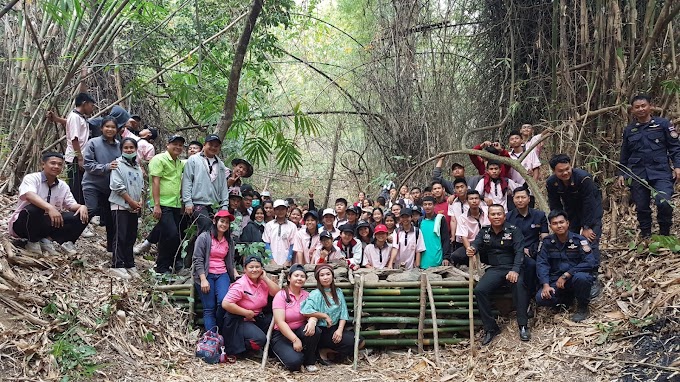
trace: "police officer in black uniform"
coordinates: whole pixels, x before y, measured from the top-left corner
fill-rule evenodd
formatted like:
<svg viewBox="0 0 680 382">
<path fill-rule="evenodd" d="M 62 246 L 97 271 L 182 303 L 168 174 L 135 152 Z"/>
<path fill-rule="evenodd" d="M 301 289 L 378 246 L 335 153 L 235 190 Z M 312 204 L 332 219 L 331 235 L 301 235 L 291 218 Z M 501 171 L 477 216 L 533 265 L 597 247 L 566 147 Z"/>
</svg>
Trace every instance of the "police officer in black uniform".
<svg viewBox="0 0 680 382">
<path fill-rule="evenodd" d="M 549 161 L 553 174 L 546 180 L 546 185 L 550 210 L 565 210 L 571 219 L 570 230 L 575 233 L 579 233 L 584 236 L 592 243 L 596 243 L 600 238 L 602 231 L 602 219 L 603 213 L 601 193 L 598 186 L 588 172 L 577 168 L 572 168 L 570 157 L 565 154 L 557 154 Z"/>
<path fill-rule="evenodd" d="M 569 220 L 566 212 L 559 210 L 552 210 L 548 217 L 553 234 L 544 239 L 536 263 L 537 277 L 543 288 L 536 294 L 537 305 L 544 306 L 554 306 L 558 304 L 570 305 L 573 298 L 577 299 L 577 312 L 572 317 L 572 321 L 579 322 L 587 318 L 590 293 L 594 280 L 592 273 L 598 266 L 598 249 L 596 244 L 592 244 L 583 236 L 569 231 Z"/>
<path fill-rule="evenodd" d="M 670 121 L 663 118 L 651 116 L 651 108 L 649 96 L 639 95 L 632 98 L 632 112 L 635 117 L 635 121 L 628 125 L 624 132 L 620 159 L 621 169 L 619 184 L 623 186 L 626 178 L 632 178 L 631 186 L 631 195 L 635 204 L 642 237 L 647 238 L 651 236 L 652 221 L 650 204 L 651 190 L 656 190 L 655 200 L 658 212 L 659 234 L 669 236 L 672 223 L 672 213 L 673 209 L 670 201 L 673 191 L 673 176 L 676 182 L 680 180 L 680 144 L 678 132 Z M 669 164 L 669 158 L 674 168 L 673 172 Z M 643 179 L 647 184 L 642 183 Z"/>
<path fill-rule="evenodd" d="M 527 342 L 530 338 L 527 313 L 528 297 L 523 278 L 522 264 L 524 256 L 523 236 L 521 230 L 505 221 L 506 214 L 503 205 L 494 204 L 488 207 L 488 214 L 491 225 L 482 227 L 471 246 L 466 251 L 468 256 L 473 256 L 479 252 L 481 261 L 490 265 L 476 286 L 474 292 L 486 335 L 482 341 L 482 346 L 490 343 L 500 330 L 492 314 L 491 295 L 503 285 L 511 285 L 513 300 L 516 307 L 520 339 Z"/>
</svg>

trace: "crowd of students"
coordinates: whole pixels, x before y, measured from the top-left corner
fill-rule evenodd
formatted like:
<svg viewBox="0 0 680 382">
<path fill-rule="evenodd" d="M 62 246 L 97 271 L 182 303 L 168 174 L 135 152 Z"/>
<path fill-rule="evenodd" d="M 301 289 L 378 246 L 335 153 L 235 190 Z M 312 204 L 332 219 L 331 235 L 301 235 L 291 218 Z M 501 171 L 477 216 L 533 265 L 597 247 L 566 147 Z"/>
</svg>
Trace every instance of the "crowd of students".
<svg viewBox="0 0 680 382">
<path fill-rule="evenodd" d="M 84 92 L 75 98 L 75 109 L 64 119 L 49 113 L 47 117 L 65 125 L 67 141 L 65 154 L 50 152 L 43 155 L 43 171 L 27 175 L 19 188 L 19 203 L 9 223 L 9 233 L 26 240 L 26 250 L 38 254 L 62 251 L 75 255 L 75 243 L 95 214 L 106 229 L 106 247 L 111 256 L 110 275 L 124 280 L 139 276 L 133 257 L 157 245 L 155 272 L 175 273 L 192 264 L 181 259 L 180 240 L 189 240 L 188 253 L 193 266 L 193 279 L 203 304 L 205 331 L 218 327 L 227 340 L 227 357 L 262 349 L 271 311 L 276 325 L 271 349 L 287 368 L 314 370 L 319 348 L 329 348 L 343 356 L 350 354 L 355 334 L 346 330 L 347 308 L 341 290 L 335 287 L 332 262 L 353 268 L 428 268 L 443 265 L 467 266 L 476 255 L 488 268 L 474 290 L 486 332 L 482 345 L 488 344 L 500 330 L 491 312 L 490 295 L 506 283 L 513 291 L 521 340 L 529 341 L 530 300 L 539 305 L 569 305 L 575 297 L 578 306 L 573 321 L 586 320 L 599 264 L 598 242 L 602 231 L 602 206 L 599 188 L 588 172 L 571 166 L 571 159 L 565 154 L 554 155 L 549 162 L 553 174 L 545 180 L 551 214 L 533 208 L 533 192 L 526 187 L 525 178 L 541 179 L 540 153 L 546 132 L 535 135 L 530 124 L 508 134 L 508 150 L 499 142 L 486 141 L 474 147 L 507 159 L 500 162 L 473 155 L 469 158 L 479 174 L 467 176 L 464 164 L 452 163 L 448 180 L 443 175 L 443 158 L 437 162 L 427 187 L 387 184 L 373 201 L 362 190 L 353 203 L 339 197 L 330 208 L 317 209 L 312 192 L 306 204 L 298 206 L 292 198 L 273 199 L 268 191 L 259 192 L 242 181 L 253 175 L 253 165 L 241 158 L 233 159 L 229 168 L 220 157 L 222 140 L 212 133 L 202 140 L 188 142 L 180 134 L 168 137 L 165 151 L 156 155 L 153 144 L 159 133 L 152 129 L 139 129 L 142 120 L 116 105 L 105 118 L 86 118 L 93 111 L 94 100 Z M 145 239 L 135 246 L 148 175 L 149 202 L 156 224 Z M 287 286 L 282 290 L 262 270 L 266 260 L 288 267 Z M 240 261 L 235 244 L 264 243 L 269 259 L 252 256 Z M 315 264 L 316 289 L 309 293 L 301 289 L 307 277 L 303 265 Z M 517 160 L 529 149 L 521 162 L 522 174 L 507 164 L 509 160 Z M 68 169 L 68 186 L 58 179 L 65 164 Z M 197 227 L 195 237 L 186 237 L 190 225 Z"/>
</svg>

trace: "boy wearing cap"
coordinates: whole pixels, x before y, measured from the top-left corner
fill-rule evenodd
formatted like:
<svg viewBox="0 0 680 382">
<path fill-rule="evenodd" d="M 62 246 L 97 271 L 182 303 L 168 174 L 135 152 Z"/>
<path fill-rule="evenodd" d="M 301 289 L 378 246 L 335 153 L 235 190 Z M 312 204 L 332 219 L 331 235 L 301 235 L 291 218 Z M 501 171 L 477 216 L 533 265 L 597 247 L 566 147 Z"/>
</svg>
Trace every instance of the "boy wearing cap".
<svg viewBox="0 0 680 382">
<path fill-rule="evenodd" d="M 426 250 L 423 252 L 420 263 L 420 268 L 425 269 L 441 265 L 443 260 L 444 255 L 449 253 L 450 249 L 450 239 L 449 228 L 443 214 L 434 212 L 434 207 L 435 199 L 432 197 L 425 197 L 423 200 L 423 207 L 425 215 L 419 227 L 421 231 Z"/>
<path fill-rule="evenodd" d="M 84 173 L 84 164 L 82 150 L 89 139 L 89 125 L 86 119 L 87 116 L 91 115 L 94 109 L 95 101 L 86 93 L 79 93 L 75 98 L 75 108 L 68 115 L 65 122 L 66 129 L 66 149 L 64 159 L 67 165 L 67 171 L 70 189 L 76 201 L 80 204 L 84 204 L 84 198 L 81 184 Z"/>
<path fill-rule="evenodd" d="M 324 231 L 319 234 L 319 238 L 320 242 L 318 248 L 314 251 L 314 255 L 312 259 L 312 264 L 318 264 L 336 261 L 339 260 L 344 260 L 343 256 L 340 252 L 338 248 L 334 244 L 334 240 L 335 240 L 329 231 Z"/>
<path fill-rule="evenodd" d="M 333 240 L 336 240 L 340 235 L 340 231 L 336 228 L 335 223 L 336 215 L 334 209 L 328 208 L 323 210 L 322 219 L 322 226 L 320 232 L 327 232 L 331 233 Z"/>
<path fill-rule="evenodd" d="M 347 260 L 350 267 L 356 269 L 366 264 L 366 260 L 363 256 L 363 247 L 360 241 L 354 238 L 355 232 L 355 227 L 350 224 L 344 224 L 338 228 L 341 232 L 340 237 L 336 240 L 335 245 L 343 256 L 343 258 Z"/>
<path fill-rule="evenodd" d="M 411 220 L 412 212 L 410 208 L 403 208 L 400 213 L 400 226 L 393 234 L 392 244 L 393 248 L 387 268 L 392 268 L 396 266 L 405 268 L 407 270 L 415 267 L 419 267 L 422 254 L 426 249 L 426 247 L 419 228 L 413 226 Z"/>
<path fill-rule="evenodd" d="M 210 229 L 212 222 L 210 216 L 213 212 L 213 205 L 218 204 L 221 209 L 228 209 L 229 203 L 229 191 L 224 185 L 226 181 L 226 167 L 218 155 L 220 151 L 222 142 L 217 135 L 211 134 L 206 137 L 202 153 L 187 158 L 182 178 L 182 200 L 186 212 L 197 225 L 199 234 Z"/>
<path fill-rule="evenodd" d="M 297 226 L 286 217 L 287 207 L 284 200 L 278 199 L 273 204 L 275 219 L 265 224 L 265 226 L 262 238 L 265 243 L 267 249 L 271 249 L 273 261 L 279 265 L 285 265 L 290 264 L 292 260 L 289 256 L 294 237 L 297 231 Z"/>
<path fill-rule="evenodd" d="M 74 244 L 87 225 L 89 218 L 87 208 L 76 201 L 68 186 L 57 178 L 63 170 L 64 158 L 60 153 L 49 152 L 42 155 L 42 171 L 25 175 L 19 188 L 19 201 L 8 223 L 9 235 L 16 237 L 28 239 L 26 250 L 40 255 L 43 251 L 52 254 L 56 251 L 51 240 L 56 241 L 64 251 L 71 255 L 77 253 Z"/>
<path fill-rule="evenodd" d="M 161 273 L 169 272 L 174 264 L 178 263 L 178 250 L 180 243 L 180 227 L 182 218 L 181 209 L 182 205 L 180 196 L 183 164 L 179 158 L 183 150 L 185 139 L 177 134 L 169 137 L 166 151 L 153 157 L 149 164 L 149 172 L 153 204 L 153 217 L 158 220 L 157 226 L 159 235 L 158 248 L 158 255 L 156 261 L 156 272 Z M 183 268 L 180 261 L 177 268 Z"/>
<path fill-rule="evenodd" d="M 390 258 L 392 247 L 387 241 L 388 233 L 387 227 L 383 224 L 379 224 L 375 227 L 374 236 L 374 242 L 368 245 L 364 249 L 364 256 L 367 262 L 366 267 L 369 268 L 382 269 L 386 268 Z"/>
<path fill-rule="evenodd" d="M 451 166 L 450 171 L 451 179 L 463 178 L 470 187 L 474 188 L 481 178 L 480 174 L 466 177 L 465 174 L 465 167 L 461 164 L 455 161 Z M 444 179 L 442 169 L 444 157 L 441 157 L 437 162 L 432 173 L 432 181 L 440 181 L 442 184 L 445 190 L 449 195 L 453 195 L 455 190 L 455 186 L 454 182 Z"/>
<path fill-rule="evenodd" d="M 244 159 L 236 158 L 231 161 L 232 169 L 226 169 L 225 173 L 227 180 L 227 186 L 231 188 L 235 187 L 239 189 L 242 183 L 242 178 L 249 178 L 253 173 L 253 166 L 249 162 Z"/>
<path fill-rule="evenodd" d="M 318 214 L 314 211 L 309 211 L 304 214 L 303 219 L 305 223 L 305 227 L 297 231 L 294 238 L 293 245 L 293 250 L 295 253 L 295 262 L 301 264 L 307 264 L 312 263 L 312 258 L 316 249 L 320 244 L 320 240 L 318 228 Z"/>
</svg>

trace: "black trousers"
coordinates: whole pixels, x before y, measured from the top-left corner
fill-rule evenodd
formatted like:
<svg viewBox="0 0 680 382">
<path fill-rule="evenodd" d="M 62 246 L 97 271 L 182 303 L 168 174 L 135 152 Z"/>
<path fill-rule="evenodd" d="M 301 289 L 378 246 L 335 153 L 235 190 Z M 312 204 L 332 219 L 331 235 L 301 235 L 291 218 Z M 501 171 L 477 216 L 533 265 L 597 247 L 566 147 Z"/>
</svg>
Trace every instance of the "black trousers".
<svg viewBox="0 0 680 382">
<path fill-rule="evenodd" d="M 107 247 L 107 252 L 113 252 L 113 243 L 115 239 L 115 229 L 112 218 L 110 206 L 108 199 L 110 195 L 110 189 L 108 192 L 104 192 L 98 189 L 92 188 L 85 188 L 83 192 L 85 203 L 88 210 L 88 216 L 91 218 L 99 214 L 100 218 L 100 226 L 105 226 L 107 239 L 106 243 Z"/>
<path fill-rule="evenodd" d="M 332 339 L 334 333 L 338 328 L 338 324 L 331 327 L 319 327 L 321 332 L 318 344 L 318 349 L 325 348 L 333 350 L 346 357 L 353 354 L 355 335 L 353 331 L 344 331 L 340 343 L 334 343 Z"/>
<path fill-rule="evenodd" d="M 62 212 L 63 224 L 61 228 L 52 227 L 51 220 L 44 210 L 30 203 L 24 210 L 20 212 L 17 219 L 13 224 L 12 228 L 17 235 L 22 238 L 28 239 L 29 242 L 38 242 L 42 239 L 48 237 L 60 244 L 68 241 L 75 243 L 87 225 L 87 223 L 82 223 L 80 217 L 71 212 Z"/>
<path fill-rule="evenodd" d="M 133 252 L 134 244 L 136 240 L 138 224 L 138 214 L 130 212 L 126 210 L 113 210 L 112 214 L 115 230 L 115 234 L 113 246 L 112 264 L 112 268 L 131 268 L 135 267 Z"/>
<path fill-rule="evenodd" d="M 454 264 L 457 265 L 468 265 L 469 261 L 468 257 L 466 253 L 466 249 L 465 247 L 461 245 L 461 246 L 454 250 L 449 257 L 449 261 Z"/>
<path fill-rule="evenodd" d="M 273 331 L 271 342 L 271 347 L 272 351 L 288 370 L 293 371 L 299 371 L 302 365 L 308 366 L 316 364 L 317 354 L 317 348 L 321 335 L 321 330 L 317 327 L 314 335 L 310 336 L 305 336 L 304 331 L 304 326 L 292 331 L 301 341 L 304 349 L 300 352 L 295 351 L 291 342 L 278 330 Z"/>
<path fill-rule="evenodd" d="M 492 266 L 486 270 L 484 274 L 475 287 L 474 292 L 478 307 L 485 331 L 489 331 L 500 330 L 492 313 L 491 295 L 504 285 L 509 285 L 512 291 L 513 301 L 516 308 L 518 325 L 522 326 L 526 326 L 528 321 L 527 313 L 528 301 L 528 296 L 524 281 L 523 271 L 520 271 L 517 283 L 511 283 L 504 278 L 511 270 L 511 266 Z"/>
<path fill-rule="evenodd" d="M 158 228 L 158 253 L 156 261 L 156 272 L 161 273 L 170 271 L 174 264 L 181 260 L 181 256 L 179 253 L 180 239 L 180 229 L 182 220 L 182 216 L 180 208 L 166 207 L 162 206 L 161 209 L 162 212 L 161 217 L 154 229 Z"/>
<path fill-rule="evenodd" d="M 85 204 L 84 197 L 82 189 L 82 179 L 84 174 L 84 170 L 80 169 L 78 163 L 77 158 L 74 158 L 74 163 L 67 163 L 67 174 L 69 187 L 75 199 L 79 204 L 83 205 Z"/>
</svg>

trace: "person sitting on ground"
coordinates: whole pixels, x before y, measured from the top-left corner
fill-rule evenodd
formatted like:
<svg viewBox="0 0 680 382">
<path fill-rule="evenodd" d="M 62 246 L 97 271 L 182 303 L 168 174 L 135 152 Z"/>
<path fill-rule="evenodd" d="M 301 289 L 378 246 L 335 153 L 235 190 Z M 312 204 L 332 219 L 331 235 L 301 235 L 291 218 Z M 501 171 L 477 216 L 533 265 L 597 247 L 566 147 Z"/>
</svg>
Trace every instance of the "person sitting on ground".
<svg viewBox="0 0 680 382">
<path fill-rule="evenodd" d="M 482 227 L 489 225 L 487 206 L 482 202 L 478 191 L 474 190 L 469 190 L 466 195 L 468 208 L 466 212 L 460 215 L 457 220 L 455 236 L 459 238 L 461 244 L 449 255 L 443 260 L 443 265 L 448 265 L 452 264 L 459 265 L 468 265 L 468 258 L 466 253 L 471 244 L 476 238 Z"/>
<path fill-rule="evenodd" d="M 423 253 L 420 263 L 420 268 L 425 269 L 432 267 L 441 266 L 444 255 L 448 254 L 450 250 L 450 246 L 449 229 L 443 214 L 435 213 L 434 209 L 435 201 L 434 197 L 427 197 L 423 199 L 423 208 L 425 212 L 425 216 L 419 226 L 422 233 L 424 245 L 426 249 Z"/>
<path fill-rule="evenodd" d="M 184 205 L 185 212 L 197 227 L 197 235 L 210 230 L 212 223 L 210 216 L 214 213 L 213 205 L 218 204 L 223 211 L 229 208 L 229 189 L 223 186 L 226 181 L 225 172 L 227 168 L 219 157 L 222 142 L 216 134 L 210 134 L 205 139 L 205 144 L 202 152 L 187 159 L 182 178 L 182 201 Z"/>
<path fill-rule="evenodd" d="M 291 371 L 299 371 L 302 366 L 309 372 L 319 371 L 315 364 L 317 359 L 317 347 L 321 334 L 321 329 L 317 327 L 317 317 L 306 318 L 300 311 L 302 303 L 310 296 L 303 288 L 307 278 L 304 268 L 301 264 L 294 264 L 289 269 L 287 275 L 288 286 L 277 293 L 272 303 L 273 317 L 275 324 L 271 339 L 271 350 L 287 369 Z"/>
<path fill-rule="evenodd" d="M 426 249 L 424 241 L 421 237 L 421 233 L 419 229 L 413 225 L 411 220 L 412 210 L 409 208 L 405 208 L 401 211 L 400 218 L 400 226 L 393 235 L 392 244 L 393 248 L 387 268 L 400 267 L 408 270 L 419 267 L 422 254 Z"/>
<path fill-rule="evenodd" d="M 560 303 L 569 307 L 575 296 L 577 303 L 577 312 L 570 318 L 575 322 L 580 322 L 586 319 L 589 313 L 588 308 L 592 286 L 594 281 L 593 273 L 597 270 L 599 257 L 597 245 L 591 245 L 585 237 L 569 231 L 569 220 L 566 212 L 559 210 L 550 211 L 548 218 L 553 233 L 543 240 L 541 250 L 536 260 L 536 268 L 538 280 L 542 287 L 536 295 L 536 303 L 540 306 L 555 306 Z"/>
<path fill-rule="evenodd" d="M 564 210 L 570 218 L 570 228 L 571 232 L 579 233 L 584 236 L 592 243 L 597 243 L 602 233 L 602 222 L 603 210 L 601 193 L 591 174 L 581 169 L 571 167 L 571 158 L 565 154 L 557 154 L 549 161 L 553 174 L 546 181 L 546 186 L 550 210 Z"/>
<path fill-rule="evenodd" d="M 230 225 L 234 218 L 227 210 L 220 210 L 215 214 L 211 229 L 200 234 L 195 242 L 193 254 L 193 278 L 196 288 L 199 293 L 203 308 L 204 330 L 212 330 L 224 321 L 224 313 L 221 304 L 227 294 L 231 282 L 236 279 L 236 273 L 234 269 L 235 245 L 229 233 Z"/>
<path fill-rule="evenodd" d="M 339 238 L 335 242 L 334 244 L 338 249 L 351 268 L 356 269 L 364 265 L 365 259 L 363 259 L 363 247 L 360 241 L 355 238 L 355 226 L 348 224 L 344 224 L 339 229 L 341 233 Z"/>
<path fill-rule="evenodd" d="M 320 243 L 318 224 L 319 219 L 316 211 L 308 211 L 304 216 L 305 227 L 296 232 L 293 242 L 293 250 L 295 254 L 296 263 L 301 264 L 307 264 L 312 263 L 312 259 L 315 251 Z"/>
<path fill-rule="evenodd" d="M 319 232 L 330 232 L 334 241 L 336 239 L 340 236 L 340 231 L 334 226 L 335 222 L 336 214 L 334 210 L 330 208 L 326 208 L 328 209 L 323 210 L 322 219 L 322 226 Z"/>
<path fill-rule="evenodd" d="M 315 277 L 318 286 L 310 292 L 309 296 L 301 305 L 300 313 L 309 319 L 316 318 L 321 334 L 318 344 L 318 349 L 329 349 L 339 354 L 340 358 L 348 357 L 353 351 L 355 339 L 355 332 L 344 330 L 349 317 L 347 306 L 343 293 L 335 284 L 333 269 L 329 264 L 318 264 L 315 270 Z M 363 348 L 363 340 L 360 340 L 359 349 Z"/>
<path fill-rule="evenodd" d="M 67 184 L 57 178 L 64 168 L 64 158 L 62 154 L 53 152 L 47 152 L 42 155 L 42 171 L 28 174 L 23 179 L 19 188 L 19 197 L 18 204 L 8 222 L 8 231 L 11 236 L 29 240 L 25 248 L 29 252 L 40 255 L 44 252 L 52 254 L 56 252 L 51 241 L 56 241 L 65 252 L 72 255 L 77 253 L 74 244 L 89 222 L 88 210 L 85 206 L 77 203 Z"/>
<path fill-rule="evenodd" d="M 482 177 L 481 175 L 465 176 L 465 167 L 461 164 L 455 161 L 451 166 L 450 173 L 453 180 L 461 178 L 464 179 L 469 187 L 474 189 Z M 442 169 L 444 157 L 440 157 L 435 166 L 432 173 L 432 181 L 437 181 L 441 183 L 448 195 L 455 195 L 455 184 L 451 181 L 444 179 Z"/>
<path fill-rule="evenodd" d="M 257 352 L 263 348 L 267 340 L 266 334 L 271 320 L 271 316 L 263 313 L 263 309 L 268 303 L 268 297 L 276 295 L 280 290 L 279 286 L 269 278 L 263 268 L 261 259 L 256 256 L 249 256 L 244 263 L 244 275 L 230 285 L 229 289 L 221 304 L 226 313 L 221 332 L 225 340 L 225 354 L 232 356 L 242 354 L 249 350 Z"/>
<path fill-rule="evenodd" d="M 479 253 L 481 262 L 490 265 L 475 287 L 474 292 L 484 329 L 485 335 L 482 341 L 483 346 L 489 344 L 500 331 L 492 312 L 491 297 L 502 285 L 508 285 L 512 288 L 513 304 L 516 308 L 519 336 L 521 341 L 530 341 L 530 331 L 528 327 L 528 297 L 524 281 L 522 266 L 524 255 L 523 235 L 520 229 L 506 222 L 506 214 L 502 205 L 494 204 L 488 207 L 490 225 L 482 228 L 472 244 L 468 247 L 466 252 L 468 256 L 472 257 Z"/>
<path fill-rule="evenodd" d="M 340 251 L 334 244 L 334 239 L 330 231 L 322 231 L 319 235 L 320 243 L 316 250 L 312 259 L 311 264 L 316 264 L 327 263 L 333 262 L 342 261 L 344 266 L 346 262 L 344 255 Z"/>
<path fill-rule="evenodd" d="M 100 216 L 100 225 L 106 226 L 106 248 L 109 253 L 113 253 L 113 243 L 115 239 L 115 228 L 112 218 L 109 198 L 111 191 L 109 186 L 111 171 L 118 167 L 118 159 L 121 155 L 120 142 L 115 138 L 118 132 L 115 118 L 106 116 L 102 121 L 101 135 L 88 141 L 83 149 L 85 174 L 82 181 L 83 193 L 89 216 Z"/>
<path fill-rule="evenodd" d="M 142 206 L 142 194 L 144 186 L 144 177 L 141 167 L 137 161 L 137 141 L 132 138 L 123 138 L 122 143 L 122 155 L 117 159 L 118 165 L 111 173 L 109 186 L 111 191 L 108 201 L 110 202 L 115 235 L 113 244 L 112 263 L 110 271 L 114 276 L 124 279 L 136 278 L 140 277 L 135 265 L 133 250 L 137 235 L 138 219 Z"/>
<path fill-rule="evenodd" d="M 246 159 L 236 158 L 231 161 L 232 169 L 226 168 L 225 173 L 227 181 L 227 187 L 231 189 L 232 188 L 240 188 L 242 183 L 242 179 L 251 177 L 254 171 L 252 166 Z"/>
<path fill-rule="evenodd" d="M 263 206 L 254 207 L 254 208 L 249 221 L 243 230 L 240 236 L 238 241 L 241 243 L 248 243 L 263 242 L 262 235 L 264 231 L 265 220 L 265 212 Z"/>
<path fill-rule="evenodd" d="M 387 241 L 388 235 L 388 228 L 383 224 L 378 224 L 375 228 L 373 242 L 364 248 L 364 256 L 367 262 L 366 268 L 382 269 L 386 268 L 390 258 L 392 247 Z"/>
<path fill-rule="evenodd" d="M 494 142 L 486 141 L 481 144 L 472 148 L 478 150 L 483 150 L 495 155 L 509 158 L 509 153 L 503 148 L 499 142 Z M 470 159 L 473 164 L 478 171 L 480 176 L 484 176 L 486 172 L 486 165 L 487 159 L 477 155 L 469 155 Z M 508 165 L 502 164 L 500 167 L 500 174 L 502 177 L 509 178 L 510 172 L 512 167 Z M 481 182 L 481 179 L 478 181 Z"/>
<path fill-rule="evenodd" d="M 510 179 L 501 175 L 501 166 L 498 162 L 490 160 L 492 161 L 487 161 L 487 171 L 482 181 L 479 182 L 476 188 L 482 198 L 487 205 L 496 204 L 502 205 L 507 213 L 508 209 L 508 192 L 512 193 L 513 190 L 518 187 L 517 183 Z"/>
<path fill-rule="evenodd" d="M 267 249 L 271 250 L 272 260 L 279 265 L 288 265 L 292 262 L 289 256 L 294 237 L 297 231 L 297 226 L 286 218 L 287 208 L 284 200 L 279 199 L 274 202 L 274 207 L 275 219 L 265 224 L 265 228 L 263 234 L 263 239 Z"/>
</svg>

